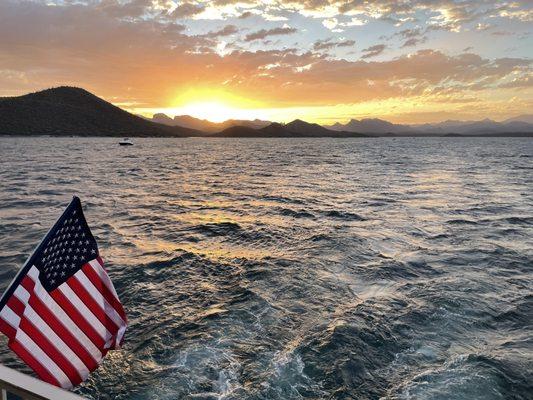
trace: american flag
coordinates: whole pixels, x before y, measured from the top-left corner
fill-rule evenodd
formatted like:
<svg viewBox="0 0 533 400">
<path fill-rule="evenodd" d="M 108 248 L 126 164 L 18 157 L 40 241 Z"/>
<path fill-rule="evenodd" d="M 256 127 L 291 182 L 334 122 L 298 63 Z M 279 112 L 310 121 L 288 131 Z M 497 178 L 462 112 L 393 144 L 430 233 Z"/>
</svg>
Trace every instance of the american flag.
<svg viewBox="0 0 533 400">
<path fill-rule="evenodd" d="M 72 388 L 86 379 L 91 371 L 95 370 L 108 351 L 119 347 L 123 340 L 127 324 L 127 319 L 114 287 L 103 266 L 103 262 L 99 255 L 97 244 L 86 222 L 79 198 L 74 197 L 71 203 L 22 268 L 0 300 L 0 330 L 9 338 L 8 345 L 43 381 L 65 388 Z"/>
</svg>

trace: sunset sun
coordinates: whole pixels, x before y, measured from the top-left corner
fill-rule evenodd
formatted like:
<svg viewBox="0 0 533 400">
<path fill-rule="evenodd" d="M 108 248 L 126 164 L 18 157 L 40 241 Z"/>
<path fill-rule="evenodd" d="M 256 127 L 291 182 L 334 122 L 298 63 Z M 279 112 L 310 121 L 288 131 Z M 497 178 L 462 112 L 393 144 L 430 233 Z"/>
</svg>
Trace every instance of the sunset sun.
<svg viewBox="0 0 533 400">
<path fill-rule="evenodd" d="M 188 115 L 196 118 L 208 120 L 212 122 L 221 122 L 230 119 L 244 120 L 266 118 L 265 112 L 261 111 L 262 104 L 252 99 L 241 96 L 229 91 L 215 88 L 193 87 L 176 94 L 170 101 L 170 106 L 162 109 L 159 111 L 171 115 Z"/>
<path fill-rule="evenodd" d="M 198 102 L 188 103 L 181 107 L 170 109 L 170 114 L 177 115 L 189 115 L 196 118 L 205 119 L 214 122 L 222 122 L 229 119 L 253 119 L 257 118 L 259 113 L 257 110 L 240 108 L 232 106 L 221 101 L 200 101 Z"/>
</svg>

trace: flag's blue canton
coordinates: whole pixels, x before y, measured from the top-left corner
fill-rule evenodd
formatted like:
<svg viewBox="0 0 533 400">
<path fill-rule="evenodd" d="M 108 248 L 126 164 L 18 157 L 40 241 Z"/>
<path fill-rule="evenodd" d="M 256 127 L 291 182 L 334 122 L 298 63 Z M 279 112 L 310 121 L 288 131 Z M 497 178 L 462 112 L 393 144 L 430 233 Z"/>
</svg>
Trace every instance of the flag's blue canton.
<svg viewBox="0 0 533 400">
<path fill-rule="evenodd" d="M 64 214 L 53 229 L 49 233 L 34 256 L 33 261 L 33 265 L 40 270 L 40 280 L 47 291 L 51 291 L 64 282 L 81 268 L 87 262 L 94 259 L 98 256 L 98 250 L 96 242 L 89 229 L 79 202 L 75 202 L 74 206 Z"/>
</svg>

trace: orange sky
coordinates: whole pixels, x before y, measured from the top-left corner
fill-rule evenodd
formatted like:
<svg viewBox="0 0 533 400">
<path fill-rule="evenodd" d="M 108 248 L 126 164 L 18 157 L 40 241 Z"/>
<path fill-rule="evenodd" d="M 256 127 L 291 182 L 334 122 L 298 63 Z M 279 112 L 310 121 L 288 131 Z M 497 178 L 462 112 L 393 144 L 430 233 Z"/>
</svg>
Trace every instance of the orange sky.
<svg viewBox="0 0 533 400">
<path fill-rule="evenodd" d="M 532 33 L 533 12 L 531 1 L 498 2 L 445 0 L 377 1 L 365 2 L 320 0 L 268 1 L 263 2 L 237 1 L 109 0 L 80 2 L 5 0 L 0 6 L 0 95 L 16 95 L 58 85 L 80 86 L 130 111 L 147 115 L 162 111 L 170 115 L 185 114 L 218 121 L 228 118 L 250 119 L 257 118 L 283 122 L 298 118 L 323 123 L 369 117 L 384 118 L 394 122 L 415 123 L 455 119 L 480 119 L 488 117 L 498 120 L 531 112 L 533 104 Z"/>
</svg>

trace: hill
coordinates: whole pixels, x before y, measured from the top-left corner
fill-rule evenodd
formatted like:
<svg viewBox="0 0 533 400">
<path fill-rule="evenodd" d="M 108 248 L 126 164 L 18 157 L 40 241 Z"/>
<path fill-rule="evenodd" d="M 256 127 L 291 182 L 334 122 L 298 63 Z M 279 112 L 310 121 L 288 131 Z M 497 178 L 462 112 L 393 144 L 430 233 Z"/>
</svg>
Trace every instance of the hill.
<svg viewBox="0 0 533 400">
<path fill-rule="evenodd" d="M 515 119 L 499 122 L 487 118 L 479 121 L 463 121 L 449 120 L 437 123 L 432 123 L 411 126 L 414 131 L 429 134 L 438 135 L 457 134 L 467 136 L 514 136 L 519 133 L 523 136 L 527 136 L 533 134 L 533 124 Z"/>
<path fill-rule="evenodd" d="M 65 136 L 75 135 L 80 136 L 153 136 L 168 137 L 199 136 L 201 132 L 191 129 L 179 127 L 171 127 L 149 121 L 129 113 L 98 97 L 83 89 L 63 86 L 21 96 L 0 98 L 0 135 L 42 135 Z"/>
<path fill-rule="evenodd" d="M 524 122 L 529 124 L 533 124 L 533 114 L 524 114 L 512 118 L 506 119 L 508 120 L 503 121 L 503 123 L 516 122 Z"/>
<path fill-rule="evenodd" d="M 444 136 L 515 136 L 519 133 L 521 137 L 533 134 L 533 124 L 528 122 L 530 116 L 524 115 L 501 122 L 497 122 L 489 119 L 478 121 L 463 121 L 449 120 L 437 123 L 432 123 L 409 125 L 396 124 L 380 119 L 360 119 L 362 120 L 351 119 L 347 124 L 336 123 L 328 127 L 333 130 L 341 131 L 358 132 L 373 136 Z"/>
<path fill-rule="evenodd" d="M 402 133 L 413 131 L 410 126 L 404 125 L 396 124 L 383 120 L 375 118 L 368 118 L 359 120 L 351 119 L 348 123 L 344 124 L 336 123 L 328 128 L 338 131 L 360 132 L 367 134 L 382 135 Z"/>
<path fill-rule="evenodd" d="M 300 120 L 295 120 L 287 124 L 272 123 L 264 128 L 256 129 L 244 126 L 234 126 L 223 130 L 210 136 L 214 137 L 363 137 L 367 136 L 359 133 L 340 131 L 334 131 L 323 127 L 317 124 L 310 123 Z"/>
</svg>

